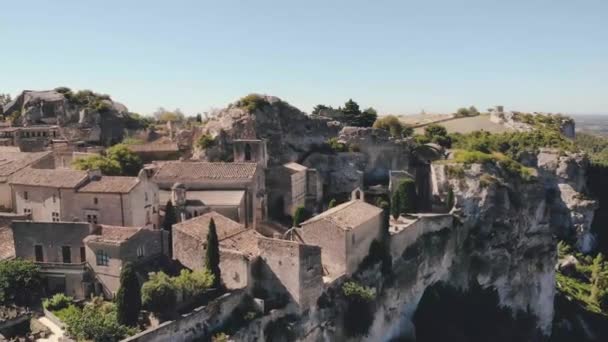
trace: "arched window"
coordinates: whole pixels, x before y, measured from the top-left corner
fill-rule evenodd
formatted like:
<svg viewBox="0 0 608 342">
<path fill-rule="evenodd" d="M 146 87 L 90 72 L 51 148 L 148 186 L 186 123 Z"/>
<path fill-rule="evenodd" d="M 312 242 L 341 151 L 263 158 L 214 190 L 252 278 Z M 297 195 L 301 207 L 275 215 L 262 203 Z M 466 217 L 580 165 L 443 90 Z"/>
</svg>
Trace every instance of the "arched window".
<svg viewBox="0 0 608 342">
<path fill-rule="evenodd" d="M 246 144 L 244 153 L 245 161 L 251 161 L 252 157 L 251 156 L 251 148 L 250 144 Z"/>
<path fill-rule="evenodd" d="M 361 192 L 358 190 L 356 190 L 355 193 L 355 198 L 356 200 L 360 200 L 361 198 Z"/>
</svg>

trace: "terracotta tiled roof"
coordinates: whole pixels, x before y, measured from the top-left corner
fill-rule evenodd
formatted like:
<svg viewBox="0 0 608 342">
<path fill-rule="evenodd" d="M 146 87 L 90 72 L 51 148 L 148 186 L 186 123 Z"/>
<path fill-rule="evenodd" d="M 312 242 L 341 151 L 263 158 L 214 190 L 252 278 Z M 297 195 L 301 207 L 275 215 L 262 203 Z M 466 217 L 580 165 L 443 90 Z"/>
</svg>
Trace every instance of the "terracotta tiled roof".
<svg viewBox="0 0 608 342">
<path fill-rule="evenodd" d="M 31 153 L 23 152 L 8 152 L 2 151 L 0 154 L 0 177 L 7 177 L 24 168 L 39 160 L 44 157 L 52 153 L 53 152 L 35 152 Z"/>
<path fill-rule="evenodd" d="M 88 183 L 79 189 L 78 192 L 110 193 L 128 193 L 138 184 L 139 180 L 137 177 L 106 176 L 103 176 L 99 179 L 93 180 Z"/>
<path fill-rule="evenodd" d="M 186 183 L 190 182 L 216 180 L 246 180 L 254 177 L 257 167 L 257 163 L 224 163 L 202 162 L 167 162 L 159 165 L 157 172 L 153 177 L 154 181 L 159 182 L 182 182 Z"/>
<path fill-rule="evenodd" d="M 225 238 L 219 242 L 221 248 L 224 249 L 237 251 L 242 253 L 249 257 L 251 257 L 259 255 L 258 240 L 259 234 L 253 229 L 247 229 L 245 230 Z"/>
<path fill-rule="evenodd" d="M 180 231 L 192 237 L 202 241 L 206 241 L 208 230 L 210 220 L 213 218 L 216 226 L 216 230 L 219 241 L 245 229 L 243 225 L 228 218 L 214 211 L 212 211 L 174 225 L 172 229 Z"/>
<path fill-rule="evenodd" d="M 85 238 L 85 242 L 92 242 L 114 244 L 120 244 L 126 241 L 133 236 L 139 232 L 143 228 L 139 227 L 125 227 L 121 226 L 99 225 L 97 233 L 94 235 L 90 235 Z"/>
<path fill-rule="evenodd" d="M 136 144 L 128 145 L 127 148 L 134 152 L 178 152 L 179 148 L 177 143 L 150 143 L 146 144 Z"/>
<path fill-rule="evenodd" d="M 302 223 L 305 229 L 306 224 L 322 220 L 327 220 L 332 222 L 342 229 L 347 230 L 355 228 L 376 216 L 381 215 L 383 210 L 380 208 L 359 200 L 354 200 L 339 205 L 324 212 Z"/>
<path fill-rule="evenodd" d="M 16 175 L 10 180 L 10 184 L 51 187 L 58 188 L 75 188 L 87 179 L 88 175 L 86 171 L 81 171 L 66 169 L 36 169 L 30 168 Z"/>
<path fill-rule="evenodd" d="M 11 259 L 15 257 L 15 250 L 14 245 L 13 232 L 10 227 L 5 226 L 0 228 L 0 260 Z"/>
</svg>

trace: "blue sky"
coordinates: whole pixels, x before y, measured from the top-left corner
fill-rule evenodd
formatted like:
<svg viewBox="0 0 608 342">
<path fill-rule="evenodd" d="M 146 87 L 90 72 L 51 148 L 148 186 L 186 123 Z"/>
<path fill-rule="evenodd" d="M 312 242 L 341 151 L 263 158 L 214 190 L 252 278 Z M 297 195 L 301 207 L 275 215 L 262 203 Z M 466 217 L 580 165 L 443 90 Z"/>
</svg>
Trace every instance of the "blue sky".
<svg viewBox="0 0 608 342">
<path fill-rule="evenodd" d="M 89 89 L 108 94 L 137 112 L 150 113 L 158 107 L 180 108 L 188 114 L 219 108 L 251 92 L 273 94 L 308 112 L 317 102 L 337 106 L 349 98 L 355 99 L 362 107 L 373 106 L 383 113 L 450 112 L 461 106 L 474 104 L 483 109 L 499 103 L 509 109 L 574 113 L 608 113 L 608 0 L 546 0 L 342 1 L 332 0 L 234 1 L 230 0 L 200 1 L 117 1 L 4 1 L 0 8 L 0 91 L 16 94 L 23 89 L 48 89 L 63 85 L 76 89 Z"/>
</svg>

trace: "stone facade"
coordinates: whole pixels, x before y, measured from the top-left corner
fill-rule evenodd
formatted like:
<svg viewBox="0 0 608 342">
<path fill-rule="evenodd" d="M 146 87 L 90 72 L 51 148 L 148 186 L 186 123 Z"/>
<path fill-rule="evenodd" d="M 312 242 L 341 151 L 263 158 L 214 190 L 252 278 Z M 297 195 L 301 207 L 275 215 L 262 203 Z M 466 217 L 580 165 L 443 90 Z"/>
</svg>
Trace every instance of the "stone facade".
<svg viewBox="0 0 608 342">
<path fill-rule="evenodd" d="M 120 177 L 100 176 L 100 173 L 60 169 L 30 169 L 24 174 L 14 178 L 10 182 L 14 196 L 15 212 L 30 214 L 34 221 L 82 221 L 94 223 L 127 226 L 150 226 L 154 228 L 158 227 L 158 216 L 159 202 L 157 186 L 149 180 L 146 171 L 142 171 L 138 177 Z"/>
<path fill-rule="evenodd" d="M 123 263 L 130 262 L 139 265 L 168 253 L 168 237 L 167 232 L 160 230 L 153 230 L 141 228 L 109 226 L 100 225 L 94 234 L 88 236 L 84 239 L 86 258 L 87 262 L 94 275 L 95 292 L 102 294 L 107 298 L 113 298 L 120 285 L 120 274 Z"/>
<path fill-rule="evenodd" d="M 94 232 L 94 227 L 88 223 L 79 223 L 63 222 L 59 223 L 23 221 L 13 221 L 12 226 L 16 257 L 34 261 L 39 265 L 46 282 L 45 289 L 48 294 L 61 292 L 78 299 L 86 298 L 90 292 L 89 279 L 85 266 L 87 261 L 83 239 Z"/>
<path fill-rule="evenodd" d="M 360 263 L 368 254 L 371 243 L 380 237 L 383 213 L 381 209 L 365 202 L 362 198 L 358 200 L 354 199 L 330 209 L 301 224 L 301 235 L 305 243 L 320 246 L 322 250 L 322 263 L 330 280 L 337 278 L 345 274 L 350 275 L 356 271 Z"/>
<path fill-rule="evenodd" d="M 23 152 L 0 152 L 0 158 L 2 161 L 0 164 L 0 207 L 4 210 L 9 210 L 14 209 L 13 195 L 10 183 L 12 179 L 20 174 L 29 167 L 44 168 L 53 168 L 55 163 L 51 152 L 37 152 L 33 153 Z"/>
<path fill-rule="evenodd" d="M 265 219 L 267 215 L 266 205 L 267 201 L 265 189 L 265 171 L 255 163 L 221 163 L 199 162 L 164 162 L 150 166 L 155 173 L 152 179 L 158 186 L 160 190 L 171 191 L 173 186 L 177 183 L 183 184 L 188 191 L 245 191 L 245 205 L 244 222 L 247 227 L 254 226 Z"/>
<path fill-rule="evenodd" d="M 256 274 L 256 287 L 263 289 L 268 297 L 287 296 L 290 302 L 294 302 L 304 309 L 314 306 L 323 289 L 323 272 L 321 260 L 321 248 L 317 246 L 307 245 L 292 241 L 259 237 L 258 242 L 258 247 L 260 251 L 260 270 Z"/>
</svg>

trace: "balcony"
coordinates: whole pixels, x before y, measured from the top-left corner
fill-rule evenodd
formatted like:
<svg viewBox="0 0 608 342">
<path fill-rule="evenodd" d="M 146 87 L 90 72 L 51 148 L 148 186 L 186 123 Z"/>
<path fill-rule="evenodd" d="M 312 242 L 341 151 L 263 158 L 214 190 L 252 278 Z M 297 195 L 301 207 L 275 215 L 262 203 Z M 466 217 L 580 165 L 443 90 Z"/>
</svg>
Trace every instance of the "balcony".
<svg viewBox="0 0 608 342">
<path fill-rule="evenodd" d="M 37 265 L 39 265 L 43 274 L 83 274 L 86 270 L 86 262 L 78 263 L 72 263 L 50 262 L 36 262 Z"/>
</svg>

